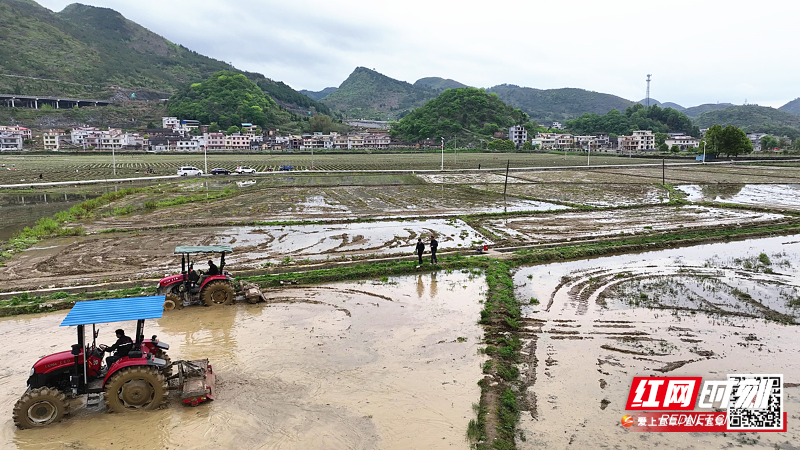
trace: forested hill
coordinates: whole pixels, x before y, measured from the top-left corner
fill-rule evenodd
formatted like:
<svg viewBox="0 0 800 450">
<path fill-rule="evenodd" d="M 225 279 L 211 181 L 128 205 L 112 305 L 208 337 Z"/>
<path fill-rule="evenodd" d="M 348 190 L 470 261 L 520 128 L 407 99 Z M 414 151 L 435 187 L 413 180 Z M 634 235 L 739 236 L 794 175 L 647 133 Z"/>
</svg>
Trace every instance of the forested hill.
<svg viewBox="0 0 800 450">
<path fill-rule="evenodd" d="M 495 93 L 505 102 L 529 114 L 532 120 L 542 123 L 554 121 L 562 121 L 566 119 L 577 117 L 585 113 L 604 114 L 612 109 L 623 110 L 632 105 L 633 102 L 614 95 L 600 93 L 574 88 L 553 89 L 543 90 L 507 84 L 503 84 L 487 89 L 488 93 Z"/>
<path fill-rule="evenodd" d="M 301 94 L 305 95 L 314 100 L 318 101 L 330 94 L 338 89 L 337 87 L 327 87 L 319 91 L 312 91 L 303 89 L 299 91 Z"/>
<path fill-rule="evenodd" d="M 372 70 L 362 67 L 357 67 L 345 81 L 341 84 L 337 90 L 324 97 L 321 102 L 329 106 L 332 110 L 341 112 L 351 118 L 358 118 L 383 120 L 401 117 L 413 108 L 421 106 L 427 101 L 437 96 L 439 92 L 427 88 L 417 87 L 406 82 L 397 80 Z"/>
<path fill-rule="evenodd" d="M 198 82 L 221 70 L 235 70 L 226 63 L 199 54 L 180 45 L 173 43 L 128 19 L 111 9 L 72 3 L 57 14 L 30 0 L 3 0 L 0 4 L 0 24 L 3 40 L 0 50 L 0 92 L 47 95 L 64 95 L 105 98 L 136 93 L 138 98 L 162 98 L 188 83 Z M 246 74 L 281 103 L 314 102 L 299 106 L 326 109 L 282 83 L 270 80 L 259 74 Z"/>
<path fill-rule="evenodd" d="M 747 132 L 762 132 L 777 136 L 787 135 L 793 139 L 800 137 L 800 115 L 792 114 L 783 110 L 753 105 L 736 105 L 719 110 L 707 112 L 696 117 L 693 121 L 701 128 L 707 128 L 717 124 L 723 126 L 732 125 L 743 129 Z"/>
<path fill-rule="evenodd" d="M 528 117 L 523 112 L 504 103 L 495 95 L 486 93 L 483 89 L 468 88 L 446 90 L 436 98 L 429 101 L 422 107 L 416 109 L 401 119 L 392 129 L 392 136 L 405 141 L 412 142 L 420 139 L 458 136 L 472 141 L 491 139 L 493 133 L 499 131 L 507 131 L 510 126 L 527 123 Z"/>
<path fill-rule="evenodd" d="M 446 79 L 439 77 L 426 77 L 418 80 L 413 84 L 414 86 L 438 91 L 442 91 L 446 89 L 454 89 L 467 87 L 468 86 L 451 79 Z"/>
<path fill-rule="evenodd" d="M 735 105 L 728 103 L 717 103 L 715 104 L 704 104 L 696 106 L 685 108 L 682 112 L 690 117 L 697 117 L 704 113 L 711 111 L 715 111 L 724 109 Z"/>
<path fill-rule="evenodd" d="M 792 101 L 791 101 L 784 105 L 779 108 L 780 110 L 794 114 L 796 114 L 800 115 L 800 98 L 798 98 Z"/>
</svg>

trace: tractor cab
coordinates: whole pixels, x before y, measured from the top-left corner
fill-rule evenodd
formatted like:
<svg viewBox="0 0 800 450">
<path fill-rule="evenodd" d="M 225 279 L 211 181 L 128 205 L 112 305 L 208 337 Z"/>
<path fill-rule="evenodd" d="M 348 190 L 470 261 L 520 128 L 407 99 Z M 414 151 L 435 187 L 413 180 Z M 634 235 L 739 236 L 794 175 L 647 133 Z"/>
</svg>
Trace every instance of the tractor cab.
<svg viewBox="0 0 800 450">
<path fill-rule="evenodd" d="M 170 362 L 166 352 L 170 345 L 159 341 L 154 334 L 149 340 L 144 337 L 144 320 L 162 317 L 164 296 L 155 296 L 77 302 L 62 322 L 60 326 L 76 326 L 78 340 L 69 350 L 47 356 L 36 362 L 31 369 L 26 391 L 14 406 L 13 419 L 18 428 L 40 427 L 60 420 L 69 413 L 70 403 L 67 399 L 86 394 L 99 400 L 100 393 L 104 395 L 106 408 L 113 412 L 157 409 L 166 403 L 169 389 L 183 389 L 182 401 L 194 405 L 213 398 L 214 377 L 208 360 Z M 95 324 L 136 321 L 136 327 L 131 350 L 108 367 L 103 365 L 106 346 L 96 343 L 99 332 Z M 92 325 L 91 343 L 86 338 L 86 327 Z M 172 375 L 173 366 L 178 366 L 178 375 Z"/>
<path fill-rule="evenodd" d="M 165 296 L 164 309 L 169 310 L 180 307 L 198 304 L 209 306 L 232 303 L 235 298 L 235 292 L 233 287 L 234 279 L 225 269 L 225 253 L 232 253 L 232 248 L 227 245 L 218 245 L 214 246 L 179 246 L 175 248 L 174 254 L 181 254 L 181 273 L 161 279 L 156 292 Z M 209 266 L 209 270 L 195 269 L 195 263 L 203 264 L 203 261 L 207 260 L 205 256 L 198 255 L 219 254 L 219 265 Z M 213 262 L 213 258 L 207 261 Z"/>
</svg>

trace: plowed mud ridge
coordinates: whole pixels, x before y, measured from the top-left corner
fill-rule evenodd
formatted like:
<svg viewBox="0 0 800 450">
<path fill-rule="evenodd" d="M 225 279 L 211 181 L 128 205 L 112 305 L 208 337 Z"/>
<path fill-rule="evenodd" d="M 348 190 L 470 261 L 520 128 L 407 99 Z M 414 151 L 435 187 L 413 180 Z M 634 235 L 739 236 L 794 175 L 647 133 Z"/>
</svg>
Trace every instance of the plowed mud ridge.
<svg viewBox="0 0 800 450">
<path fill-rule="evenodd" d="M 267 304 L 188 308 L 166 312 L 163 318 L 149 321 L 145 329 L 171 345 L 169 353 L 173 359 L 209 358 L 218 377 L 218 399 L 191 409 L 173 399 L 166 409 L 140 414 L 106 414 L 103 406 L 79 409 L 65 421 L 45 428 L 17 431 L 7 413 L 0 421 L 0 448 L 33 450 L 96 449 L 160 450 L 167 448 L 215 449 L 219 448 L 350 449 L 466 448 L 465 430 L 481 391 L 476 382 L 480 377 L 483 358 L 478 351 L 484 333 L 476 322 L 485 285 L 481 276 L 454 273 L 399 277 L 388 283 L 348 283 L 267 291 L 270 300 Z M 59 328 L 64 312 L 0 319 L 0 336 L 4 343 L 0 368 L 0 410 L 9 411 L 24 391 L 30 365 L 41 355 L 67 349 L 74 339 L 74 328 Z M 130 330 L 134 323 L 100 325 L 100 341 L 109 340 L 119 325 Z"/>
</svg>

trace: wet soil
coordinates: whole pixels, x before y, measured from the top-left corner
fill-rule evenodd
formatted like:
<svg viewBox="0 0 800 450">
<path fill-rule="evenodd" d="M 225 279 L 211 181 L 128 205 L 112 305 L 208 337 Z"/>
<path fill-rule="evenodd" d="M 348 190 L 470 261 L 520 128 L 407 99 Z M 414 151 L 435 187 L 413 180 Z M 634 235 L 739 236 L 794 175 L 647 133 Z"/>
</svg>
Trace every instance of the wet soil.
<svg viewBox="0 0 800 450">
<path fill-rule="evenodd" d="M 526 217 L 513 217 L 498 219 L 487 219 L 481 222 L 483 226 L 495 234 L 517 243 L 555 242 L 587 238 L 612 237 L 627 234 L 651 233 L 660 231 L 712 226 L 727 226 L 748 223 L 761 223 L 779 220 L 787 217 L 782 215 L 749 211 L 695 206 L 657 206 L 644 208 L 598 211 L 579 211 L 554 214 L 542 214 Z"/>
<path fill-rule="evenodd" d="M 330 448 L 365 449 L 468 448 L 465 432 L 480 392 L 476 382 L 480 377 L 483 358 L 478 351 L 483 332 L 476 322 L 486 284 L 474 274 L 443 273 L 394 278 L 388 283 L 371 282 L 339 284 L 268 291 L 269 303 L 212 308 L 195 307 L 167 312 L 161 319 L 148 321 L 147 330 L 171 345 L 169 353 L 173 359 L 209 358 L 218 377 L 217 400 L 191 409 L 173 400 L 166 409 L 138 414 L 106 414 L 103 407 L 80 408 L 65 421 L 42 429 L 16 430 L 8 413 L 0 423 L 0 448 L 42 450 L 118 448 L 126 450 L 248 448 L 293 449 Z M 8 412 L 24 390 L 29 368 L 38 357 L 67 348 L 74 339 L 74 329 L 57 327 L 65 312 L 0 319 L 0 335 L 4 341 L 0 383 L 0 408 Z M 118 324 L 101 325 L 100 337 L 108 339 Z"/>
<path fill-rule="evenodd" d="M 740 184 L 729 184 L 725 185 L 684 185 L 676 187 L 687 194 L 686 199 L 690 201 L 713 201 L 763 207 L 791 209 L 796 210 L 800 208 L 800 185 L 792 184 L 772 184 L 762 185 Z"/>
<path fill-rule="evenodd" d="M 527 395 L 535 408 L 521 414 L 519 448 L 676 448 L 724 448 L 748 443 L 758 448 L 781 448 L 787 442 L 798 442 L 800 432 L 790 424 L 789 432 L 752 434 L 730 433 L 633 433 L 620 425 L 633 376 L 701 376 L 708 380 L 725 379 L 729 373 L 783 373 L 786 378 L 784 400 L 790 423 L 800 412 L 800 392 L 793 384 L 800 370 L 798 351 L 800 327 L 786 324 L 800 317 L 800 307 L 789 307 L 793 292 L 797 292 L 800 261 L 800 245 L 794 236 L 734 242 L 523 268 L 515 276 L 516 295 L 521 301 L 534 296 L 541 303 L 523 307 L 523 314 L 538 325 L 527 327 L 537 337 L 535 358 L 548 363 L 530 367 Z M 771 257 L 770 264 L 755 264 L 762 252 Z M 749 294 L 749 299 L 731 294 L 734 289 Z M 710 283 L 705 290 L 698 288 L 702 283 Z"/>
</svg>

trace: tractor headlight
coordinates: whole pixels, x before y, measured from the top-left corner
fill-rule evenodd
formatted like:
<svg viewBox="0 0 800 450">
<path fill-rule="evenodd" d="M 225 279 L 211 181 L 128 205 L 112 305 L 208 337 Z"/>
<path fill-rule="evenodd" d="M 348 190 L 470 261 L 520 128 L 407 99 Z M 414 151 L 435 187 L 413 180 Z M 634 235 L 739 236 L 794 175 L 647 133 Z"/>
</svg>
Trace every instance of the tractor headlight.
<svg viewBox="0 0 800 450">
<path fill-rule="evenodd" d="M 35 367 L 32 366 L 30 371 L 30 375 L 28 376 L 33 376 L 35 373 Z"/>
</svg>

